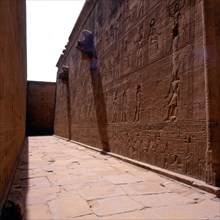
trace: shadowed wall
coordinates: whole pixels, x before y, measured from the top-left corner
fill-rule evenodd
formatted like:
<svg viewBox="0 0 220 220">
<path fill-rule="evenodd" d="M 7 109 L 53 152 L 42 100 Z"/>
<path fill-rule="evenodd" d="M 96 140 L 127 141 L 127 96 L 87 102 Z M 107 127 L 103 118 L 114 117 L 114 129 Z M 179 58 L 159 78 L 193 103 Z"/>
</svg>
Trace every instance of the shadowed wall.
<svg viewBox="0 0 220 220">
<path fill-rule="evenodd" d="M 12 176 L 18 158 L 20 154 L 25 135 L 26 104 L 26 9 L 25 0 L 14 1 L 2 0 L 0 2 L 0 202 L 4 200 L 3 194 L 6 195 L 9 185 L 9 181 Z"/>
<path fill-rule="evenodd" d="M 53 134 L 54 128 L 54 116 L 55 96 L 55 92 L 56 84 L 51 82 L 44 82 L 28 81 L 27 86 L 27 126 L 26 131 L 27 135 L 49 135 Z"/>
<path fill-rule="evenodd" d="M 218 107 L 220 102 L 218 61 L 219 57 L 216 48 L 219 44 L 219 30 L 214 28 L 220 19 L 216 9 L 220 9 L 219 3 L 213 0 L 204 1 L 188 0 L 155 0 L 151 1 L 131 0 L 115 1 L 87 0 L 67 44 L 57 64 L 59 73 L 63 65 L 69 66 L 69 78 L 67 82 L 57 79 L 57 93 L 55 113 L 55 134 L 104 150 L 106 141 L 109 151 L 202 180 L 214 185 L 220 186 L 220 157 L 215 155 L 220 155 L 218 135 L 220 123 L 220 119 Z M 94 33 L 98 57 L 100 61 L 100 69 L 94 76 L 89 70 L 88 61 L 82 60 L 81 55 L 75 48 L 81 32 L 84 28 Z M 106 131 L 104 135 L 100 132 L 100 128 Z M 99 117 L 104 117 L 103 121 Z"/>
</svg>

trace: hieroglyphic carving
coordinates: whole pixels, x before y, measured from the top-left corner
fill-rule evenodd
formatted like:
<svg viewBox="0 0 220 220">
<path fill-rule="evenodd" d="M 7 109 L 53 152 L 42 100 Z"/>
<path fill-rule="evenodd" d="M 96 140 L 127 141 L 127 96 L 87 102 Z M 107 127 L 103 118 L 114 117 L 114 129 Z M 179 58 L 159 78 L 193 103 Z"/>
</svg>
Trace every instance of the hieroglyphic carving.
<svg viewBox="0 0 220 220">
<path fill-rule="evenodd" d="M 172 58 L 172 78 L 166 98 L 170 98 L 168 100 L 168 110 L 166 120 L 176 120 L 177 116 L 178 101 L 180 89 L 180 70 L 181 60 L 180 56 L 181 56 L 180 52 L 178 51 L 179 37 L 179 30 L 180 28 L 179 19 L 181 15 L 181 10 L 183 6 L 183 4 L 181 7 L 177 1 L 173 6 L 168 8 L 169 10 L 169 16 L 173 18 L 173 24 L 172 31 L 173 35 L 172 48 L 172 53 L 173 51 Z"/>
<path fill-rule="evenodd" d="M 138 85 L 136 89 L 136 93 L 135 106 L 135 110 L 134 115 L 133 122 L 138 122 L 140 120 L 141 104 L 142 100 L 141 96 L 142 94 L 141 85 Z"/>
<path fill-rule="evenodd" d="M 127 122 L 127 110 L 128 106 L 127 99 L 127 95 L 126 90 L 124 90 L 122 96 L 122 122 Z"/>
<path fill-rule="evenodd" d="M 168 98 L 169 98 L 168 105 L 168 111 L 167 115 L 166 120 L 175 120 L 177 116 L 177 103 L 179 95 L 179 85 L 180 81 L 177 77 L 173 76 L 173 79 L 170 84 L 167 96 L 165 97 Z"/>
<path fill-rule="evenodd" d="M 161 47 L 160 43 L 160 39 L 159 39 L 161 34 L 160 33 L 158 30 L 158 28 L 156 26 L 156 19 L 154 18 L 152 18 L 150 22 L 150 28 L 148 36 L 149 42 L 149 57 L 151 58 L 155 58 L 155 55 L 156 57 L 158 53 L 162 50 Z"/>
<path fill-rule="evenodd" d="M 114 65 L 113 63 L 114 69 L 113 67 L 114 71 L 113 77 L 115 78 L 119 77 L 120 73 L 120 51 L 117 47 L 117 50 L 115 51 L 113 59 L 114 59 Z"/>
<path fill-rule="evenodd" d="M 128 37 L 127 35 L 124 40 L 124 46 L 123 44 L 124 48 L 123 47 L 124 55 L 124 60 L 123 64 L 124 68 L 123 68 L 126 73 L 129 71 L 131 64 L 131 60 L 130 62 L 131 56 L 131 54 L 128 47 L 129 46 Z"/>
<path fill-rule="evenodd" d="M 112 110 L 113 114 L 112 119 L 112 123 L 115 123 L 117 119 L 116 115 L 117 116 L 118 99 L 118 90 L 116 90 L 113 98 L 113 112 Z"/>
<path fill-rule="evenodd" d="M 181 9 L 182 9 L 184 5 L 184 1 L 180 1 L 180 3 L 176 1 L 175 3 L 168 7 L 169 15 L 173 20 L 173 25 L 172 29 L 173 37 L 173 51 L 175 51 L 177 50 L 180 38 L 180 19 L 182 15 L 181 14 Z M 184 34 L 183 32 L 182 36 Z"/>
<path fill-rule="evenodd" d="M 138 11 L 137 9 L 138 13 L 138 17 L 137 15 L 138 20 L 142 18 L 144 13 L 144 0 L 140 0 L 139 2 L 138 0 L 138 9 L 137 7 Z"/>
<path fill-rule="evenodd" d="M 131 0 L 125 0 L 124 11 L 123 15 L 124 13 L 124 26 L 126 30 L 128 27 L 128 26 L 132 20 L 132 18 L 131 14 L 132 10 L 131 11 L 129 4 L 130 6 L 129 1 Z"/>
<path fill-rule="evenodd" d="M 138 36 L 136 40 L 135 41 L 136 45 L 137 43 L 137 53 L 136 57 L 137 61 L 137 67 L 138 69 L 142 66 L 143 62 L 143 44 L 144 36 L 143 23 L 141 23 L 139 27 L 138 34 Z"/>
</svg>

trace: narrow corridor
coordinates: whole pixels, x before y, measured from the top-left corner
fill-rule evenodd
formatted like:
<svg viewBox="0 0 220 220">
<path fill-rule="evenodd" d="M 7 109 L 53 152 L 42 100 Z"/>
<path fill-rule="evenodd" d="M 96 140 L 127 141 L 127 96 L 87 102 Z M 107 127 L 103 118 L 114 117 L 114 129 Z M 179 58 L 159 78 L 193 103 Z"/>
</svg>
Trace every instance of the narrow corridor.
<svg viewBox="0 0 220 220">
<path fill-rule="evenodd" d="M 25 219 L 31 220 L 50 219 L 155 219 L 220 219 L 220 214 L 219 199 L 213 195 L 191 187 L 141 168 L 132 165 L 107 155 L 103 155 L 98 152 L 94 151 L 68 141 L 52 136 L 45 136 L 43 137 L 28 137 L 25 144 L 8 199 L 21 204 L 24 211 Z"/>
</svg>

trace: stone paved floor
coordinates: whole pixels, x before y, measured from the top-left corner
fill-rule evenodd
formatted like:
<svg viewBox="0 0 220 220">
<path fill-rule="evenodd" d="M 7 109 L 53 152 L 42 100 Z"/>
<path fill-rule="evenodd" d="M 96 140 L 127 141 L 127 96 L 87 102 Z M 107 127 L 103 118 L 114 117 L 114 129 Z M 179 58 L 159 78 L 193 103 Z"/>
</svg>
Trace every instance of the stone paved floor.
<svg viewBox="0 0 220 220">
<path fill-rule="evenodd" d="M 29 137 L 26 143 L 16 172 L 15 179 L 10 192 L 8 199 L 18 202 L 22 205 L 25 215 L 25 219 L 31 220 L 50 219 L 147 219 L 196 219 L 200 220 L 205 219 L 220 219 L 220 200 L 213 195 L 188 186 L 146 170 L 127 163 L 112 157 L 104 155 L 78 145 L 52 136 L 46 137 Z"/>
</svg>

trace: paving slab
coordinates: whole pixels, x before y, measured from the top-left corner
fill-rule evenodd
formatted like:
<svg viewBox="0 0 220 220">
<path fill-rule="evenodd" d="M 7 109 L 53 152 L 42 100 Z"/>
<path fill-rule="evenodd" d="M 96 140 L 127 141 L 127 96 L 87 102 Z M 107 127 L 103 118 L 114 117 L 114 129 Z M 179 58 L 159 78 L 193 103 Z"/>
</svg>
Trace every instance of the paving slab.
<svg viewBox="0 0 220 220">
<path fill-rule="evenodd" d="M 153 211 L 155 213 L 156 219 L 160 219 L 162 220 L 166 219 L 173 220 L 179 219 L 183 220 L 187 219 L 194 220 L 202 220 L 213 219 L 213 216 L 211 216 L 207 213 L 206 213 L 201 209 L 199 209 L 196 205 L 190 206 L 189 205 L 185 206 L 173 206 L 175 205 L 168 207 L 163 207 L 151 209 L 151 211 Z"/>
<path fill-rule="evenodd" d="M 136 210 L 140 210 L 145 207 L 144 206 L 135 201 L 131 199 L 127 196 L 119 196 L 121 197 L 117 197 L 102 199 L 89 202 L 90 206 L 94 213 L 98 216 L 104 216 L 127 212 Z"/>
<path fill-rule="evenodd" d="M 113 183 L 114 184 L 124 184 L 133 183 L 140 182 L 142 181 L 138 178 L 130 174 L 126 173 L 125 174 L 119 175 L 113 175 L 105 176 L 104 178 Z"/>
<path fill-rule="evenodd" d="M 158 207 L 172 206 L 173 204 L 178 205 L 182 205 L 193 204 L 197 203 L 197 201 L 191 198 L 192 199 L 182 196 L 177 195 L 179 194 L 167 193 L 161 193 L 157 194 L 143 195 L 135 196 L 131 196 L 131 198 L 138 202 L 142 204 L 147 208 Z"/>
<path fill-rule="evenodd" d="M 98 219 L 185 219 L 189 220 L 194 219 L 220 219 L 220 200 L 213 195 L 160 175 L 125 162 L 107 155 L 103 155 L 96 151 L 88 149 L 80 145 L 51 136 L 45 137 L 29 137 L 27 140 L 29 145 L 25 145 L 20 159 L 8 198 L 16 203 L 21 204 L 26 214 L 26 220 L 39 219 Z"/>
<path fill-rule="evenodd" d="M 138 195 L 149 194 L 153 194 L 166 193 L 170 191 L 166 189 L 167 188 L 161 186 L 159 183 L 152 182 L 148 182 L 144 181 L 146 182 L 133 183 L 125 185 L 120 186 L 126 191 L 128 195 Z"/>
<path fill-rule="evenodd" d="M 54 219 L 69 219 L 80 216 L 88 215 L 93 213 L 86 201 L 78 196 L 68 196 L 70 197 L 65 197 L 53 200 L 54 201 L 49 202 L 49 206 L 54 217 Z"/>
<path fill-rule="evenodd" d="M 145 209 L 143 210 L 133 211 L 124 213 L 116 214 L 103 217 L 100 219 L 113 220 L 120 219 L 129 220 L 127 219 L 134 220 L 138 219 L 147 220 L 153 220 L 157 219 L 157 217 L 153 212 L 153 211 L 149 209 Z"/>
<path fill-rule="evenodd" d="M 46 220 L 53 219 L 53 216 L 47 204 L 38 204 L 36 205 L 32 205 L 27 207 L 26 210 L 27 210 L 26 217 L 27 220 Z"/>
<path fill-rule="evenodd" d="M 101 186 L 87 186 L 83 188 L 82 188 L 78 191 L 81 197 L 82 197 L 87 200 L 102 199 L 100 198 L 112 197 L 125 195 L 125 192 L 118 186 L 116 186 L 112 184 L 111 185 Z"/>
</svg>

